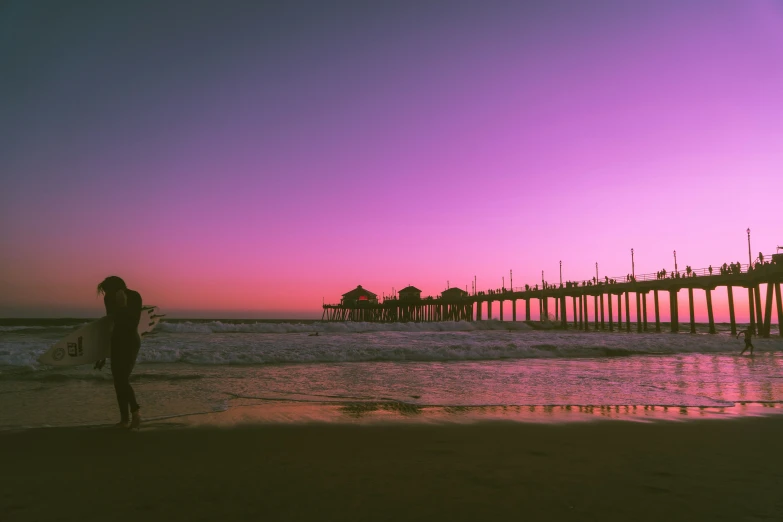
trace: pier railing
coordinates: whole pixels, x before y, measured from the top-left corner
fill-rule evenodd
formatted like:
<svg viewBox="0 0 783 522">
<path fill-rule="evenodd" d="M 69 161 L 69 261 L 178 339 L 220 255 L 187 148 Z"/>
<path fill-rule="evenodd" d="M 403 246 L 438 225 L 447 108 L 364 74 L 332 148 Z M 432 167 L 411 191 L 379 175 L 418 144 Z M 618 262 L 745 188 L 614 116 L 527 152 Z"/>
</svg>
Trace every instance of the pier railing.
<svg viewBox="0 0 783 522">
<path fill-rule="evenodd" d="M 667 272 L 663 275 L 659 272 L 640 274 L 633 276 L 633 280 L 627 279 L 630 274 L 620 276 L 608 277 L 609 282 L 622 283 L 641 282 L 692 277 L 746 274 L 752 265 L 746 263 L 740 265 L 739 272 L 731 272 L 731 265 L 728 265 L 728 272 L 722 274 L 721 269 L 723 265 L 712 266 L 710 272 L 710 267 L 693 269 L 689 272 L 683 269 L 678 269 L 677 271 Z M 572 285 L 580 286 L 595 285 L 603 285 L 607 284 L 607 278 L 604 276 L 596 281 L 592 278 L 583 280 L 568 281 Z M 528 287 L 520 286 L 511 288 L 501 289 L 500 294 L 535 290 L 534 284 Z M 548 285 L 547 289 L 554 288 L 558 288 L 560 284 Z M 771 259 L 771 255 L 764 255 L 764 260 Z M 493 295 L 498 295 L 497 289 L 492 289 Z M 487 295 L 489 291 L 484 291 L 483 295 Z M 563 289 L 567 285 L 563 283 Z M 542 288 L 539 284 L 539 290 Z"/>
<path fill-rule="evenodd" d="M 676 272 L 666 272 L 665 276 L 658 273 L 653 273 L 641 274 L 634 276 L 632 281 L 627 280 L 627 276 L 610 277 L 609 279 L 619 283 L 648 281 L 677 278 L 677 274 L 682 278 L 704 276 L 730 275 L 748 273 L 749 264 L 741 264 L 738 272 L 732 272 L 730 267 L 728 273 L 721 274 L 721 266 L 693 269 L 689 272 L 686 270 L 679 270 Z"/>
</svg>

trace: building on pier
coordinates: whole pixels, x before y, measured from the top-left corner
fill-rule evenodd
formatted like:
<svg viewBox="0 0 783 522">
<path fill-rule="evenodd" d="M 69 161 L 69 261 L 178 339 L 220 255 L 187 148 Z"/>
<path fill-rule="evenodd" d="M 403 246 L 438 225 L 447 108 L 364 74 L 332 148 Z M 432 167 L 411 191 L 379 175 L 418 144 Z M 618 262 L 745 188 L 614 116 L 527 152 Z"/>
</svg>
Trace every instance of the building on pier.
<svg viewBox="0 0 783 522">
<path fill-rule="evenodd" d="M 457 300 L 465 298 L 469 296 L 468 292 L 457 287 L 453 287 L 445 290 L 441 293 L 441 299 L 452 301 L 453 300 Z"/>
<path fill-rule="evenodd" d="M 378 304 L 377 294 L 371 292 L 365 289 L 360 284 L 354 289 L 342 295 L 341 304 L 344 306 L 351 306 L 374 305 Z"/>
<path fill-rule="evenodd" d="M 410 285 L 398 291 L 399 301 L 416 301 L 421 299 L 421 290 L 413 286 Z"/>
</svg>

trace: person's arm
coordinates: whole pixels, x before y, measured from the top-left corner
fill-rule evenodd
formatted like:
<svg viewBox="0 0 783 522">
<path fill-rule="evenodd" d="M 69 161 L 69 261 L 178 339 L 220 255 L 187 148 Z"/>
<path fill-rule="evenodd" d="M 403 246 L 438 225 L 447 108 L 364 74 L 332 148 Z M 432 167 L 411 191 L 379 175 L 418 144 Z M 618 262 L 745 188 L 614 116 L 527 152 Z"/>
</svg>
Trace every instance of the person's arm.
<svg viewBox="0 0 783 522">
<path fill-rule="evenodd" d="M 116 324 L 120 324 L 137 329 L 141 313 L 142 303 L 141 297 L 136 291 L 119 291 L 115 297 L 115 302 L 116 306 L 115 317 Z"/>
<path fill-rule="evenodd" d="M 115 305 L 114 301 L 112 300 L 112 296 L 108 295 L 104 295 L 104 303 L 107 317 L 108 316 L 113 316 Z"/>
<path fill-rule="evenodd" d="M 115 303 L 112 299 L 110 295 L 106 294 L 104 297 L 104 303 L 106 312 L 106 316 L 113 318 L 115 317 Z M 101 370 L 106 364 L 106 357 L 95 362 L 93 369 Z"/>
</svg>

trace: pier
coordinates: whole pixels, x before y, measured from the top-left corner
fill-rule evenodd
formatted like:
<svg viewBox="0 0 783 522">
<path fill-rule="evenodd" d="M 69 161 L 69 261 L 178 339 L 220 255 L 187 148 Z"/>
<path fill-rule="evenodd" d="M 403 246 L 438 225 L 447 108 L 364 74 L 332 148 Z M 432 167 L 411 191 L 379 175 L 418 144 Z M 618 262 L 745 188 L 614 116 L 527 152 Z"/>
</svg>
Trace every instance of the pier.
<svg viewBox="0 0 783 522">
<path fill-rule="evenodd" d="M 709 333 L 716 333 L 712 301 L 713 292 L 724 287 L 727 294 L 732 336 L 737 334 L 734 294 L 736 288 L 748 293 L 750 325 L 751 332 L 761 337 L 770 337 L 773 310 L 777 313 L 778 329 L 783 337 L 783 310 L 781 292 L 783 277 L 783 254 L 775 254 L 767 263 L 691 270 L 669 274 L 662 272 L 626 277 L 625 281 L 607 277 L 602 281 L 596 278 L 578 283 L 536 286 L 476 292 L 472 294 L 457 288 L 448 289 L 437 298 L 421 298 L 419 290 L 412 287 L 400 291 L 400 296 L 378 300 L 376 296 L 360 287 L 344 295 L 340 304 L 323 304 L 323 321 L 416 322 L 457 321 L 508 320 L 508 315 L 504 314 L 504 304 L 510 304 L 511 321 L 518 321 L 518 303 L 524 302 L 524 321 L 534 325 L 531 320 L 531 303 L 538 307 L 540 322 L 549 322 L 550 310 L 554 310 L 555 325 L 563 329 L 654 332 L 661 332 L 660 300 L 668 297 L 670 314 L 669 330 L 675 333 L 680 331 L 680 319 L 688 316 L 691 334 L 696 332 L 694 301 L 703 292 L 708 314 Z M 687 291 L 689 309 L 680 313 L 678 296 L 680 291 Z M 631 318 L 630 299 L 635 301 L 635 317 Z M 593 318 L 589 317 L 589 300 L 592 300 Z M 760 288 L 765 283 L 767 289 L 762 297 Z M 648 314 L 648 302 L 653 311 L 652 319 Z"/>
</svg>

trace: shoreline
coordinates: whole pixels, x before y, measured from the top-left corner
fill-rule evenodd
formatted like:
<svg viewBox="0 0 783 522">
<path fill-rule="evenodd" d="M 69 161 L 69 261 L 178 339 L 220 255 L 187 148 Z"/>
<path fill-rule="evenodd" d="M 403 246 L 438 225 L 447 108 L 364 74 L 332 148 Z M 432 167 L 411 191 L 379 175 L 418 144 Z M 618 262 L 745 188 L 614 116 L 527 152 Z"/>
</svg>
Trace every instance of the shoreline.
<svg viewBox="0 0 783 522">
<path fill-rule="evenodd" d="M 525 425 L 536 424 L 569 425 L 611 421 L 625 423 L 687 423 L 705 420 L 725 421 L 783 416 L 783 401 L 742 401 L 730 406 L 705 406 L 621 405 L 606 406 L 580 405 L 494 405 L 466 406 L 422 405 L 397 401 L 324 402 L 292 401 L 235 398 L 223 408 L 209 411 L 194 411 L 145 417 L 142 409 L 142 431 L 152 431 L 160 429 L 227 428 L 254 426 L 301 425 L 307 424 L 377 426 L 416 425 L 429 426 L 472 425 L 497 422 Z M 0 434 L 41 430 L 78 429 L 101 429 L 113 426 L 110 422 L 79 422 L 50 425 L 14 425 L 0 426 Z"/>
<path fill-rule="evenodd" d="M 244 520 L 263 517 L 273 520 L 636 520 L 718 520 L 775 519 L 783 513 L 783 498 L 780 494 L 783 454 L 776 450 L 783 435 L 783 415 L 683 422 L 645 422 L 526 423 L 489 421 L 464 424 L 385 423 L 360 425 L 324 423 L 234 425 L 230 427 L 161 428 L 129 432 L 107 428 L 53 428 L 0 433 L 3 473 L 0 477 L 0 516 L 11 522 L 58 519 L 89 520 Z"/>
</svg>

